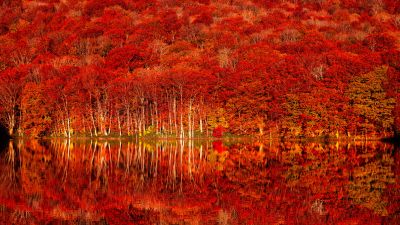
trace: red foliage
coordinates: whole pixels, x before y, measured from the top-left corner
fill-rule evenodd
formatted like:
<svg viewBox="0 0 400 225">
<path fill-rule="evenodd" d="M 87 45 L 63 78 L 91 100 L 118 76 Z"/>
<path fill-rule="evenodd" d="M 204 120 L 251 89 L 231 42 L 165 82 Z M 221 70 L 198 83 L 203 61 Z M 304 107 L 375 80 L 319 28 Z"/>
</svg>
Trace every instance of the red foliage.
<svg viewBox="0 0 400 225">
<path fill-rule="evenodd" d="M 118 48 L 112 49 L 107 56 L 106 63 L 107 66 L 112 69 L 122 68 L 126 68 L 130 71 L 134 70 L 135 68 L 139 68 L 144 66 L 145 64 L 145 51 L 144 53 L 143 49 L 140 49 L 136 46 L 132 45 L 126 45 L 126 46 Z"/>
<path fill-rule="evenodd" d="M 388 65 L 396 69 L 396 70 L 400 70 L 400 51 L 392 49 L 386 52 L 382 53 L 383 62 Z"/>
<path fill-rule="evenodd" d="M 171 135 L 203 133 L 210 134 L 214 125 L 209 124 L 209 118 L 222 119 L 227 130 L 236 133 L 265 135 L 265 130 L 273 131 L 277 134 L 291 132 L 304 136 L 302 132 L 326 134 L 330 135 L 338 130 L 343 134 L 359 126 L 355 124 L 366 119 L 351 112 L 356 108 L 348 99 L 349 86 L 354 79 L 385 65 L 389 67 L 381 82 L 389 102 L 398 101 L 398 75 L 400 55 L 397 49 L 396 33 L 400 23 L 398 17 L 399 3 L 395 1 L 340 0 L 312 1 L 220 1 L 198 0 L 179 1 L 175 0 L 159 1 L 96 0 L 80 1 L 74 0 L 14 1 L 6 0 L 1 2 L 0 17 L 0 72 L 23 71 L 26 83 L 36 83 L 35 90 L 43 96 L 50 96 L 52 101 L 42 103 L 60 110 L 65 108 L 58 93 L 67 94 L 72 106 L 65 110 L 73 124 L 71 130 L 84 135 L 95 134 L 100 129 L 106 135 L 116 132 L 126 134 L 155 132 L 159 135 L 167 133 Z M 55 133 L 60 136 L 65 122 L 64 114 L 54 111 L 43 113 L 53 121 L 47 135 Z M 393 114 L 388 115 L 391 128 L 397 115 L 392 102 L 389 107 Z M 18 121 L 30 115 L 22 115 L 17 106 L 14 117 Z M 8 121 L 4 107 L 0 112 L 0 121 Z M 374 125 L 369 127 L 372 133 L 381 133 Z M 334 113 L 337 117 L 327 114 L 327 109 Z M 382 133 L 393 134 L 392 128 Z M 16 99 L 23 99 L 23 94 L 19 93 Z M 79 109 L 78 105 L 84 105 L 86 109 Z M 0 86 L 7 87 L 5 81 Z M 302 125 L 295 124 L 299 119 Z"/>
<path fill-rule="evenodd" d="M 371 51 L 375 51 L 379 52 L 383 51 L 387 51 L 393 48 L 393 47 L 395 43 L 395 38 L 386 34 L 372 34 L 374 35 L 370 35 L 364 40 L 363 44 L 368 47 Z"/>
<path fill-rule="evenodd" d="M 204 11 L 199 14 L 193 22 L 194 23 L 202 23 L 206 25 L 209 25 L 213 23 L 212 11 L 208 10 L 209 11 Z"/>
<path fill-rule="evenodd" d="M 224 132 L 224 128 L 221 126 L 217 126 L 217 127 L 213 129 L 213 137 L 220 138 L 222 137 Z"/>
<path fill-rule="evenodd" d="M 211 144 L 213 145 L 213 149 L 219 153 L 224 153 L 222 152 L 226 151 L 226 149 L 222 142 L 223 141 L 215 141 Z"/>
<path fill-rule="evenodd" d="M 84 10 L 85 14 L 89 16 L 98 16 L 102 15 L 103 11 L 106 7 L 116 6 L 117 5 L 122 7 L 123 8 L 127 8 L 128 5 L 127 4 L 125 0 L 106 0 L 102 1 L 90 0 L 86 3 Z"/>
<path fill-rule="evenodd" d="M 400 13 L 400 2 L 398 1 L 387 0 L 383 0 L 383 1 L 385 5 L 385 9 L 389 12 L 393 14 Z"/>
</svg>

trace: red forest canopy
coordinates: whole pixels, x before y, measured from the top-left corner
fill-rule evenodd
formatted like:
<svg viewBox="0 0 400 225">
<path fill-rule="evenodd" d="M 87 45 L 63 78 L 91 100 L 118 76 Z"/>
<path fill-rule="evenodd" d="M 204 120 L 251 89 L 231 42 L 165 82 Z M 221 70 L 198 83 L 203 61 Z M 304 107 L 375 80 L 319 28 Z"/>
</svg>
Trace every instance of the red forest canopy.
<svg viewBox="0 0 400 225">
<path fill-rule="evenodd" d="M 127 0 L 87 1 L 68 0 L 18 1 L 2 0 L 0 10 L 0 121 L 11 135 L 34 136 L 64 136 L 153 135 L 167 137 L 192 137 L 226 133 L 275 137 L 331 137 L 390 136 L 400 131 L 400 81 L 399 50 L 400 2 L 388 0 L 346 0 L 294 1 L 286 0 L 264 1 L 239 0 L 131 1 Z"/>
</svg>

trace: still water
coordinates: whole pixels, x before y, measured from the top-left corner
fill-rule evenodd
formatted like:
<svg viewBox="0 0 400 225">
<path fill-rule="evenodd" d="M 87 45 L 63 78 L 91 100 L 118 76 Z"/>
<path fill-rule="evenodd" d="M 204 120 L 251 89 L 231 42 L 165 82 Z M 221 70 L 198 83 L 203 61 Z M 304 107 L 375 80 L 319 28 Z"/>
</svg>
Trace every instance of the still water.
<svg viewBox="0 0 400 225">
<path fill-rule="evenodd" d="M 55 140 L 46 141 L 34 140 L 16 140 L 4 145 L 0 158 L 0 224 L 400 224 L 400 152 L 392 145 L 380 142 L 356 143 L 264 143 L 247 141 L 130 141 L 108 140 Z"/>
</svg>

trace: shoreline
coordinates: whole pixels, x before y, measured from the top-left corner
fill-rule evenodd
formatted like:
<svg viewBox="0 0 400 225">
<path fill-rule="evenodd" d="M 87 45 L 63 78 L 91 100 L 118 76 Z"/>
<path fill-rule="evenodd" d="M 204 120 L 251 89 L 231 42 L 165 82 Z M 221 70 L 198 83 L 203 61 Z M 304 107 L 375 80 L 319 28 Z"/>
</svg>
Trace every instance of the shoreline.
<svg viewBox="0 0 400 225">
<path fill-rule="evenodd" d="M 53 137 L 49 136 L 37 137 L 27 137 L 16 136 L 12 137 L 0 138 L 0 142 L 6 142 L 12 140 L 36 139 L 39 140 L 53 140 L 57 139 L 64 140 L 96 140 L 113 141 L 122 140 L 126 141 L 133 140 L 137 141 L 141 140 L 154 141 L 190 141 L 222 141 L 226 142 L 233 141 L 243 141 L 266 142 L 318 142 L 322 143 L 343 142 L 382 142 L 396 144 L 400 144 L 400 137 L 396 136 L 388 137 L 370 137 L 340 138 L 318 137 L 309 137 L 293 138 L 277 137 L 269 138 L 269 137 L 245 136 L 219 137 L 220 138 L 212 137 L 198 137 L 190 138 L 168 137 L 146 137 L 124 136 L 101 136 L 95 137 L 85 136 L 61 137 Z"/>
</svg>

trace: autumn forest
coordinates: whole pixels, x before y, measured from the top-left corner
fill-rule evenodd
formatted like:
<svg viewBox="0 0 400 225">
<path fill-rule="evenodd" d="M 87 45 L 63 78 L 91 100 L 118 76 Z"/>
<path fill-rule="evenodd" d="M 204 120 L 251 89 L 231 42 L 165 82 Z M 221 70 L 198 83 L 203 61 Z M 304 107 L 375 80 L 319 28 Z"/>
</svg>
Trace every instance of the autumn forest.
<svg viewBox="0 0 400 225">
<path fill-rule="evenodd" d="M 377 137 L 392 137 L 400 131 L 400 15 L 400 2 L 392 0 L 141 0 L 83 0 L 0 0 L 0 123 L 10 136 L 40 137 L 111 136 L 139 136 L 194 138 L 198 137 L 239 135 L 294 138 L 309 137 L 352 138 Z"/>
</svg>

